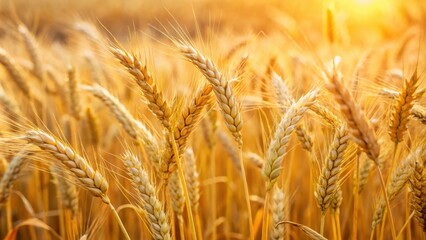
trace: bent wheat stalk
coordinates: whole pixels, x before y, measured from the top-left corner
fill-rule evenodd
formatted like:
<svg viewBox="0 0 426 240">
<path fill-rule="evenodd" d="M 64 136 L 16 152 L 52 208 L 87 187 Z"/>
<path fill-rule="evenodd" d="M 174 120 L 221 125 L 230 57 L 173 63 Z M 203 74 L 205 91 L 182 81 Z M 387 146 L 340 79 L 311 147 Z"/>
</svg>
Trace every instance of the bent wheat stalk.
<svg viewBox="0 0 426 240">
<path fill-rule="evenodd" d="M 79 155 L 71 148 L 51 135 L 41 130 L 30 130 L 25 133 L 23 138 L 32 144 L 50 153 L 66 167 L 79 180 L 83 187 L 89 191 L 94 197 L 99 197 L 103 202 L 109 206 L 118 222 L 127 240 L 130 238 L 117 212 L 111 202 L 106 192 L 107 192 L 109 186 L 107 181 L 101 173 L 93 169 L 86 159 Z"/>
<path fill-rule="evenodd" d="M 149 102 L 148 106 L 154 115 L 158 118 L 165 128 L 170 128 L 170 117 L 172 114 L 171 108 L 169 106 L 162 93 L 158 89 L 156 85 L 154 80 L 148 72 L 147 67 L 142 65 L 142 64 L 135 55 L 131 55 L 123 49 L 111 47 L 110 50 L 114 55 L 133 77 L 138 85 L 139 85 L 145 97 Z"/>
</svg>

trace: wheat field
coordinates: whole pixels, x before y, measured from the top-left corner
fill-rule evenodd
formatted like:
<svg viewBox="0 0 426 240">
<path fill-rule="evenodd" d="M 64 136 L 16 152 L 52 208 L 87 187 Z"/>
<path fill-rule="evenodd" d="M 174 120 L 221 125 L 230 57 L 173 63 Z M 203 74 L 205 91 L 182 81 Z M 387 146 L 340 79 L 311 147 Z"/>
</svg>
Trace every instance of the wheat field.
<svg viewBox="0 0 426 240">
<path fill-rule="evenodd" d="M 268 239 L 275 240 L 298 239 L 426 239 L 426 101 L 425 92 L 426 46 L 426 2 L 422 0 L 388 0 L 230 1 L 74 0 L 4 0 L 0 5 L 0 239 L 166 239 Z"/>
</svg>

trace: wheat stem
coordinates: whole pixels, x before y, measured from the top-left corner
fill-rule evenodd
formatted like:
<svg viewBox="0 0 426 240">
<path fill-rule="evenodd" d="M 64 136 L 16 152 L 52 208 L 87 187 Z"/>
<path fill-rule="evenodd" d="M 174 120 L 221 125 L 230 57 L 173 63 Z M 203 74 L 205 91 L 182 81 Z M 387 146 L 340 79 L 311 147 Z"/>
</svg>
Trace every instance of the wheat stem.
<svg viewBox="0 0 426 240">
<path fill-rule="evenodd" d="M 177 165 L 180 182 L 184 192 L 185 201 L 188 217 L 190 223 L 193 239 L 197 240 L 197 236 L 195 224 L 191 205 L 188 190 L 182 165 L 180 161 L 180 157 L 176 142 L 174 140 L 174 135 L 173 131 L 169 131 L 169 136 L 172 140 L 171 142 L 174 154 L 175 160 Z"/>
<path fill-rule="evenodd" d="M 118 214 L 116 210 L 110 201 L 108 205 L 113 213 L 114 216 L 119 224 L 120 228 L 125 236 L 126 239 L 129 240 L 131 239 L 126 229 L 123 224 L 123 223 Z"/>
<path fill-rule="evenodd" d="M 396 239 L 396 234 L 394 220 L 391 211 L 391 209 L 388 196 L 387 193 L 385 184 L 383 176 L 380 168 L 379 165 L 376 165 L 377 170 L 379 174 L 381 184 L 383 193 L 385 198 L 387 208 L 389 212 L 390 220 L 391 224 L 392 238 L 394 240 Z"/>
<path fill-rule="evenodd" d="M 263 213 L 262 236 L 262 240 L 267 240 L 268 238 L 268 230 L 269 210 L 269 203 L 270 199 L 271 191 L 267 191 L 265 197 L 264 202 Z"/>
</svg>

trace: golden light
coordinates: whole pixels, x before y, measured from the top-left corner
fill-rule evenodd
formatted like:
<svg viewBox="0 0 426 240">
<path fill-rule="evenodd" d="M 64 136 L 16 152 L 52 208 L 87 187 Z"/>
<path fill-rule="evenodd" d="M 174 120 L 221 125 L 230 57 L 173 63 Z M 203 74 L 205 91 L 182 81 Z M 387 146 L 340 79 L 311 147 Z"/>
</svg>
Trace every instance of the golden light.
<svg viewBox="0 0 426 240">
<path fill-rule="evenodd" d="M 373 0 L 356 0 L 356 2 L 360 5 L 369 5 L 373 3 L 375 1 Z"/>
</svg>

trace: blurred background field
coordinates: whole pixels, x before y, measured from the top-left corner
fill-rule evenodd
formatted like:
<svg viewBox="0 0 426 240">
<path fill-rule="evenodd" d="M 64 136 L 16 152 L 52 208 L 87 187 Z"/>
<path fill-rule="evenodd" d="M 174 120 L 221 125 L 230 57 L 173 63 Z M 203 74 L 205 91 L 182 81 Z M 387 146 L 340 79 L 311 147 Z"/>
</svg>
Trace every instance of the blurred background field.
<svg viewBox="0 0 426 240">
<path fill-rule="evenodd" d="M 30 129 L 40 128 L 66 142 L 104 175 L 109 184 L 109 198 L 119 213 L 124 226 L 132 239 L 150 239 L 153 231 L 143 205 L 122 160 L 124 153 L 129 150 L 139 156 L 170 223 L 172 239 L 262 239 L 262 216 L 271 217 L 267 229 L 270 239 L 308 239 L 307 235 L 295 227 L 278 228 L 276 218 L 293 221 L 321 232 L 321 214 L 314 194 L 326 162 L 337 126 L 332 126 L 322 117 L 309 110 L 299 122 L 307 132 L 292 133 L 274 193 L 283 190 L 285 202 L 272 198 L 272 210 L 265 211 L 265 181 L 261 169 L 284 108 L 274 83 L 278 78 L 288 89 L 292 98 L 297 100 L 315 88 L 320 89 L 317 101 L 344 122 L 347 118 L 326 87 L 330 80 L 326 74 L 332 72 L 341 77 L 342 85 L 349 90 L 365 116 L 381 148 L 379 163 L 387 181 L 395 170 L 392 158 L 399 164 L 418 147 L 424 150 L 425 138 L 424 120 L 410 113 L 413 105 L 424 111 L 424 70 L 426 66 L 424 33 L 426 29 L 426 0 L 272 0 L 268 1 L 146 0 L 0 0 L 0 53 L 6 56 L 0 63 L 0 100 L 2 105 L 0 154 L 6 163 L 0 171 L 2 177 L 20 149 L 28 145 L 20 141 L 13 143 Z M 125 239 L 116 218 L 102 201 L 91 196 L 77 180 L 60 172 L 51 172 L 56 158 L 30 147 L 27 163 L 19 173 L 6 204 L 0 206 L 0 236 L 9 239 L 57 239 L 106 239 Z M 177 42 L 189 44 L 214 62 L 232 88 L 243 122 L 241 131 L 243 144 L 241 151 L 229 133 L 219 105 L 212 100 L 204 106 L 185 147 L 193 149 L 198 173 L 199 203 L 193 205 L 194 228 L 181 201 L 182 219 L 174 208 L 173 193 L 168 193 L 153 159 L 164 159 L 170 149 L 170 133 L 148 106 L 148 99 L 135 80 L 131 67 L 125 65 L 112 49 L 127 51 L 131 59 L 138 59 L 152 76 L 154 84 L 172 110 L 171 123 L 180 123 L 196 93 L 208 83 L 205 78 L 179 49 Z M 392 239 L 393 226 L 401 235 L 399 239 L 426 239 L 422 227 L 411 214 L 412 190 L 408 187 L 413 181 L 405 179 L 403 187 L 390 203 L 394 224 L 388 215 L 378 229 L 372 230 L 373 217 L 382 194 L 378 171 L 370 165 L 370 160 L 351 137 L 344 157 L 337 184 L 344 201 L 331 212 L 326 212 L 323 236 L 329 239 Z M 107 103 L 97 98 L 86 89 L 97 84 L 105 88 L 123 105 L 134 118 L 147 127 L 158 144 L 158 154 L 150 155 L 146 142 L 132 136 Z M 391 122 L 398 114 L 397 107 L 412 76 L 418 81 L 413 102 L 406 111 L 408 131 L 401 130 L 402 140 L 394 144 Z M 73 218 L 65 206 L 58 183 L 64 179 L 78 187 L 77 214 Z M 31 96 L 13 81 L 16 76 L 8 67 L 7 59 L 12 59 L 12 63 L 30 88 Z M 251 212 L 247 212 L 245 187 L 239 159 L 242 155 L 247 181 Z M 33 52 L 27 41 L 34 41 L 37 49 Z M 425 154 L 421 153 L 415 160 L 425 162 Z M 79 106 L 79 115 L 72 111 L 76 101 Z M 286 218 L 274 215 L 277 208 Z"/>
</svg>

